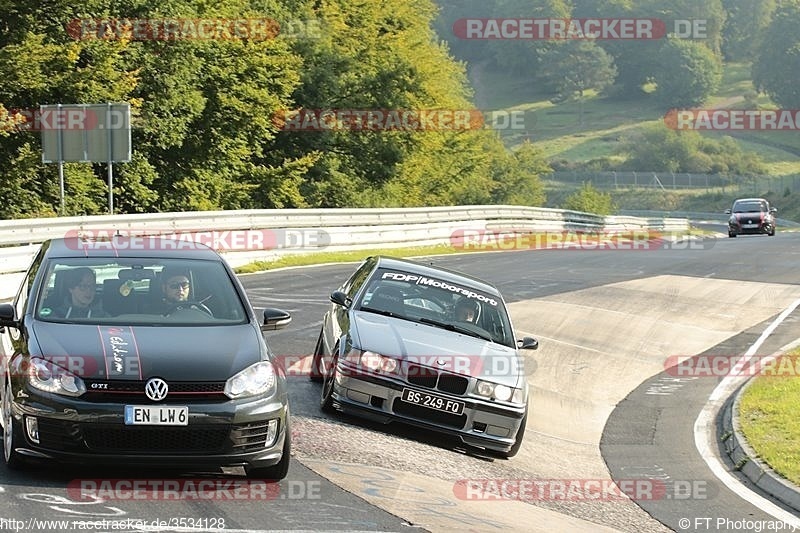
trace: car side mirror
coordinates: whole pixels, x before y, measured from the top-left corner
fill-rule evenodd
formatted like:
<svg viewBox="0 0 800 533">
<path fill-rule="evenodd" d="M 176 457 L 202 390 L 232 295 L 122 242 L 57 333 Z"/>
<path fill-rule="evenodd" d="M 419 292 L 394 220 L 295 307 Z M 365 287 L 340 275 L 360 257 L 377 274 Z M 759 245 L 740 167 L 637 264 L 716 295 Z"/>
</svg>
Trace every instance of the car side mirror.
<svg viewBox="0 0 800 533">
<path fill-rule="evenodd" d="M 517 345 L 519 349 L 530 350 L 534 350 L 538 349 L 539 344 L 537 339 L 530 337 L 525 337 L 521 340 L 517 340 Z"/>
<path fill-rule="evenodd" d="M 265 308 L 263 311 L 264 321 L 260 328 L 263 331 L 268 331 L 281 329 L 287 326 L 292 320 L 291 315 L 285 311 L 273 308 Z"/>
<path fill-rule="evenodd" d="M 330 297 L 330 301 L 336 304 L 347 308 L 352 302 L 344 292 L 338 290 L 331 293 Z"/>
<path fill-rule="evenodd" d="M 731 209 L 727 209 L 723 212 L 726 214 L 731 214 Z"/>
<path fill-rule="evenodd" d="M 15 308 L 13 304 L 7 303 L 2 303 L 0 306 L 0 332 L 6 327 L 11 327 L 18 328 L 19 325 L 15 319 Z"/>
</svg>

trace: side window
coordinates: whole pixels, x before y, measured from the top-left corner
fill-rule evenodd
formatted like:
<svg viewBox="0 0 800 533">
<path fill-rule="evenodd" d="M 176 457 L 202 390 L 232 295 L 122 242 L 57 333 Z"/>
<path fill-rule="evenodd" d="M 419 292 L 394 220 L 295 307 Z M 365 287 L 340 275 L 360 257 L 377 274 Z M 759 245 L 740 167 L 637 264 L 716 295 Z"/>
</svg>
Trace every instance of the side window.
<svg viewBox="0 0 800 533">
<path fill-rule="evenodd" d="M 368 276 L 372 269 L 373 263 L 370 261 L 365 261 L 365 263 L 361 265 L 346 283 L 342 286 L 342 291 L 346 293 L 348 297 L 353 298 L 358 289 L 360 288 Z"/>
<path fill-rule="evenodd" d="M 17 318 L 21 318 L 27 309 L 29 299 L 33 288 L 33 284 L 39 269 L 47 246 L 43 246 L 37 253 L 25 276 L 15 300 L 16 314 Z"/>
</svg>

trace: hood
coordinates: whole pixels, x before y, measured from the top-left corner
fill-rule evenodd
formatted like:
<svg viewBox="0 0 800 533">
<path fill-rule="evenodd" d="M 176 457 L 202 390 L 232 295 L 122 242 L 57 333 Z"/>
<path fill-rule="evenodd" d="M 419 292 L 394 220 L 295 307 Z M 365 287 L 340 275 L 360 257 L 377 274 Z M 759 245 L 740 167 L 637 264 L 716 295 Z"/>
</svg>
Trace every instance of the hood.
<svg viewBox="0 0 800 533">
<path fill-rule="evenodd" d="M 239 371 L 261 359 L 261 335 L 251 324 L 207 327 L 188 327 L 89 325 L 36 322 L 33 328 L 33 335 L 39 348 L 38 353 L 55 363 L 85 378 L 139 381 L 157 376 L 169 381 L 225 381 Z"/>
<path fill-rule="evenodd" d="M 419 365 L 471 376 L 514 387 L 523 379 L 522 360 L 515 349 L 468 335 L 447 330 L 434 326 L 368 312 L 357 311 L 353 313 L 352 329 L 353 339 L 359 349 L 373 351 L 382 355 L 406 360 Z"/>
<path fill-rule="evenodd" d="M 752 212 L 734 213 L 733 217 L 734 216 L 738 222 L 743 223 L 748 223 L 748 220 L 752 220 L 753 223 L 762 222 L 769 214 L 758 211 Z"/>
</svg>

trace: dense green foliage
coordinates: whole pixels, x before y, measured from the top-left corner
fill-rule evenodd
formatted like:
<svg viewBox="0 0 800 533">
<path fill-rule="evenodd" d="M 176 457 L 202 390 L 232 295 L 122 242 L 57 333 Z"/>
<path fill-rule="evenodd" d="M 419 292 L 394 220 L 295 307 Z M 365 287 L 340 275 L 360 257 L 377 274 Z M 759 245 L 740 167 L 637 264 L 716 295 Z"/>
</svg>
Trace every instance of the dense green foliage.
<svg viewBox="0 0 800 533">
<path fill-rule="evenodd" d="M 777 10 L 758 50 L 757 60 L 753 63 L 753 77 L 757 87 L 768 94 L 777 103 L 787 109 L 800 109 L 800 85 L 798 81 L 798 72 L 800 72 L 800 0 L 785 0 Z"/>
<path fill-rule="evenodd" d="M 576 64 L 576 58 L 584 58 L 583 64 L 589 64 L 588 59 L 593 56 L 600 76 L 590 75 L 591 82 L 585 87 L 600 90 L 609 86 L 608 77 L 614 80 L 613 94 L 626 98 L 641 96 L 647 83 L 657 80 L 656 96 L 666 110 L 675 103 L 687 100 L 692 105 L 704 102 L 719 85 L 719 64 L 722 59 L 726 13 L 721 0 L 571 0 L 500 0 L 491 4 L 474 0 L 440 0 L 442 11 L 436 27 L 451 43 L 456 56 L 471 61 L 489 62 L 498 70 L 526 73 L 532 84 L 555 95 L 564 94 L 564 82 L 554 78 L 551 73 L 559 69 L 566 53 L 572 59 L 571 64 Z M 559 41 L 535 39 L 499 39 L 473 41 L 458 38 L 451 27 L 457 19 L 482 17 L 557 18 L 595 19 L 626 18 L 657 19 L 663 23 L 667 34 L 686 28 L 674 21 L 701 20 L 703 34 L 684 39 L 681 44 L 673 43 L 674 39 L 663 38 L 650 40 L 628 39 L 598 39 L 593 46 L 601 49 L 614 60 L 610 62 L 588 46 L 590 41 L 583 41 L 583 48 L 576 46 L 562 47 Z M 704 74 L 703 79 L 694 81 L 698 73 Z M 685 89 L 689 89 L 690 97 L 682 96 Z M 682 68 L 675 62 L 686 61 Z M 702 69 L 707 67 L 712 70 L 706 74 Z"/>
<path fill-rule="evenodd" d="M 40 133 L 13 126 L 20 116 L 5 112 L 56 103 L 130 102 L 134 114 L 133 161 L 114 166 L 116 212 L 136 212 L 291 207 L 404 206 L 486 203 L 543 204 L 545 197 L 540 177 L 550 170 L 540 150 L 528 141 L 513 153 L 505 148 L 497 132 L 484 127 L 463 132 L 456 129 L 359 131 L 343 128 L 320 131 L 286 131 L 280 119 L 291 110 L 464 110 L 475 108 L 466 74 L 467 63 L 480 66 L 484 75 L 511 74 L 554 102 L 575 102 L 582 126 L 585 98 L 635 99 L 663 112 L 675 107 L 705 106 L 720 87 L 721 64 L 728 60 L 753 60 L 754 86 L 785 108 L 800 108 L 796 74 L 800 69 L 800 0 L 393 0 L 225 0 L 218 4 L 191 0 L 141 0 L 38 3 L 24 0 L 0 4 L 0 218 L 51 216 L 60 206 L 56 165 L 42 165 Z M 649 40 L 462 39 L 452 27 L 459 18 L 646 18 L 662 20 L 669 34 L 678 20 L 700 20 L 705 34 Z M 628 160 L 597 159 L 592 168 L 671 170 L 731 174 L 763 171 L 759 159 L 743 154 L 732 140 L 702 140 L 698 135 L 654 129 L 621 145 Z M 283 30 L 276 38 L 184 39 L 74 38 L 75 20 L 110 18 L 242 19 L 267 17 L 279 21 Z M 93 214 L 106 212 L 105 164 L 66 164 L 66 214 Z"/>
<path fill-rule="evenodd" d="M 130 102 L 134 116 L 133 161 L 115 165 L 116 212 L 134 212 L 293 207 L 404 206 L 502 202 L 535 205 L 544 200 L 539 175 L 549 169 L 535 150 L 514 154 L 505 149 L 497 133 L 488 129 L 461 130 L 445 127 L 432 131 L 355 131 L 345 128 L 322 131 L 285 131 L 279 118 L 291 110 L 467 110 L 473 107 L 463 64 L 454 61 L 430 26 L 437 12 L 431 0 L 390 0 L 375 3 L 356 0 L 228 0 L 221 3 L 181 0 L 166 3 L 147 0 L 71 2 L 56 0 L 45 6 L 29 1 L 0 3 L 0 18 L 7 27 L 0 35 L 0 103 L 8 109 L 28 109 L 55 103 Z M 270 17 L 289 29 L 288 22 L 311 21 L 313 31 L 285 32 L 272 39 L 241 38 L 164 40 L 113 36 L 77 39 L 68 32 L 70 20 L 109 18 L 245 19 Z M 60 204 L 56 165 L 41 164 L 39 132 L 1 129 L 6 135 L 0 136 L 0 218 L 51 215 Z M 105 165 L 66 164 L 66 214 L 99 214 L 106 210 Z"/>
<path fill-rule="evenodd" d="M 602 215 L 609 215 L 615 212 L 616 208 L 609 193 L 598 191 L 590 182 L 584 182 L 581 188 L 567 196 L 562 206 L 565 209 Z"/>
<path fill-rule="evenodd" d="M 762 42 L 776 6 L 776 0 L 722 0 L 723 6 L 727 14 L 725 25 L 723 29 L 723 51 L 726 60 L 739 61 L 755 59 L 756 53 Z"/>
<path fill-rule="evenodd" d="M 646 129 L 643 133 L 629 137 L 621 148 L 628 153 L 629 158 L 620 170 L 634 170 L 645 169 L 660 172 L 673 172 L 719 174 L 730 176 L 760 174 L 766 173 L 763 164 L 755 154 L 744 152 L 732 138 L 728 137 L 717 140 L 705 137 L 695 131 L 678 131 L 670 129 L 663 125 L 658 125 Z"/>
</svg>

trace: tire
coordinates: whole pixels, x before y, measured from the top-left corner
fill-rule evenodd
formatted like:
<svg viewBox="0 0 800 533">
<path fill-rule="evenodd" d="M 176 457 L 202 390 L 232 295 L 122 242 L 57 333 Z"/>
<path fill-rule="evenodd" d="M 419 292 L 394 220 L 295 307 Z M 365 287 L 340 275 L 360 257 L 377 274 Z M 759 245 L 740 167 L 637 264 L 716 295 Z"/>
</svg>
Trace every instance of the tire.
<svg viewBox="0 0 800 533">
<path fill-rule="evenodd" d="M 775 235 L 775 230 L 773 227 L 772 230 L 768 233 L 768 237 L 769 236 L 771 237 Z"/>
<path fill-rule="evenodd" d="M 18 430 L 21 430 L 14 421 L 12 414 L 11 403 L 11 385 L 7 380 L 2 400 L 2 404 L 0 407 L 0 414 L 3 420 L 3 437 L 4 461 L 8 468 L 13 469 L 19 469 L 23 464 L 23 457 L 16 451 L 19 446 Z"/>
<path fill-rule="evenodd" d="M 503 452 L 501 455 L 506 458 L 511 458 L 515 456 L 519 451 L 521 447 L 523 440 L 525 432 L 527 420 L 527 411 L 521 422 L 520 428 L 517 433 L 515 442 L 512 446 L 507 452 Z"/>
<path fill-rule="evenodd" d="M 245 467 L 245 471 L 248 478 L 279 481 L 285 478 L 288 474 L 291 455 L 291 431 L 290 426 L 287 422 L 281 459 L 277 464 L 267 467 Z M 289 416 L 287 411 L 287 421 Z"/>
<path fill-rule="evenodd" d="M 309 373 L 309 379 L 313 382 L 323 382 L 323 370 L 322 366 L 323 360 L 323 341 L 324 329 L 321 329 L 319 337 L 313 354 L 311 366 Z"/>
<path fill-rule="evenodd" d="M 735 233 L 729 232 L 728 235 L 729 238 L 736 238 L 737 235 Z"/>
<path fill-rule="evenodd" d="M 330 369 L 326 374 L 323 381 L 322 390 L 320 400 L 320 407 L 322 411 L 329 414 L 333 414 L 336 411 L 333 405 L 333 391 L 337 370 L 336 371 L 337 363 L 336 359 L 332 360 Z"/>
</svg>

